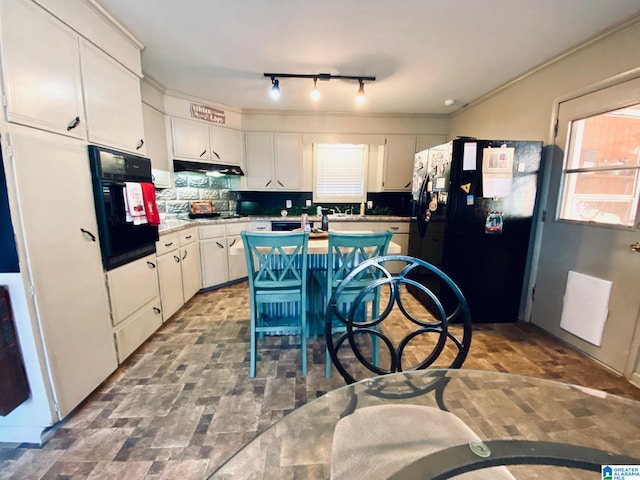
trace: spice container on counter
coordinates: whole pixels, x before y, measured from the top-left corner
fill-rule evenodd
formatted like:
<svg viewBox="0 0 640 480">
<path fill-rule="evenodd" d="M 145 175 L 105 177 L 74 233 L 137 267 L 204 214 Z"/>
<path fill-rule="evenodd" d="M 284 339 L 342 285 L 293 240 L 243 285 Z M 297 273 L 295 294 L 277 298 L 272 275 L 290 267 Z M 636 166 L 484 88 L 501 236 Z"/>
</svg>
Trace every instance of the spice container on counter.
<svg viewBox="0 0 640 480">
<path fill-rule="evenodd" d="M 321 229 L 325 232 L 328 232 L 329 228 L 328 227 L 328 209 L 322 209 Z"/>
<path fill-rule="evenodd" d="M 308 211 L 307 207 L 302 209 L 301 220 L 301 227 L 302 231 L 309 231 L 308 228 L 309 223 L 308 220 Z"/>
</svg>

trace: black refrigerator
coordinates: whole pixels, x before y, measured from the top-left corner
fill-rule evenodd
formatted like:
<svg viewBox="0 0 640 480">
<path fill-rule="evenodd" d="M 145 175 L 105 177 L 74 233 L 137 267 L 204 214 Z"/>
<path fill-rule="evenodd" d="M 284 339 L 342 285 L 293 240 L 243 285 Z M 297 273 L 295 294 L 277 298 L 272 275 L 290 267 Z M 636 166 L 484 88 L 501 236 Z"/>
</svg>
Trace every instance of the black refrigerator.
<svg viewBox="0 0 640 480">
<path fill-rule="evenodd" d="M 468 302 L 473 321 L 480 323 L 517 322 L 532 237 L 532 224 L 535 211 L 541 165 L 542 141 L 482 140 L 466 137 L 459 138 L 416 154 L 413 190 L 413 213 L 410 226 L 409 255 L 426 260 L 444 271 L 460 288 Z M 421 297 L 418 291 L 411 290 L 414 295 L 426 304 L 428 300 Z M 429 284 L 430 278 L 422 278 L 421 282 Z M 429 285 L 438 293 L 438 285 Z"/>
</svg>

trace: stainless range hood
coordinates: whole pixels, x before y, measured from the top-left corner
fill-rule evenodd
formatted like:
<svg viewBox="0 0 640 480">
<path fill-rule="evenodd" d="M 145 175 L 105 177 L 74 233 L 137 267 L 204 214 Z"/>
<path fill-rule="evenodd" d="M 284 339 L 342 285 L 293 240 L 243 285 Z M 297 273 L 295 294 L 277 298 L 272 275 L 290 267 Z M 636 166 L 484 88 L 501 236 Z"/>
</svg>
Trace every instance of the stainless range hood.
<svg viewBox="0 0 640 480">
<path fill-rule="evenodd" d="M 174 172 L 179 172 L 188 171 L 202 173 L 213 176 L 231 175 L 240 176 L 244 176 L 244 173 L 240 167 L 236 165 L 229 165 L 200 162 L 177 160 L 173 160 L 174 168 Z"/>
</svg>

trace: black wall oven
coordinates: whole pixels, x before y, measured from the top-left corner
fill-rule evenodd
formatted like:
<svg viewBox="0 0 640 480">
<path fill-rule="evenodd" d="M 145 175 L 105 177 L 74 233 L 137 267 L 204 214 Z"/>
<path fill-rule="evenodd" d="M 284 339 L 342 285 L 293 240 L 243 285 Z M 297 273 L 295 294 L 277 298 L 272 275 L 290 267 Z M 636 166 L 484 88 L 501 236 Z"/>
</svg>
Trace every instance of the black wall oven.
<svg viewBox="0 0 640 480">
<path fill-rule="evenodd" d="M 156 252 L 155 243 L 158 239 L 158 227 L 147 224 L 137 225 L 127 221 L 126 216 L 124 190 L 125 182 L 152 183 L 151 161 L 147 158 L 90 145 L 89 154 L 98 227 L 104 270 L 109 270 Z"/>
</svg>

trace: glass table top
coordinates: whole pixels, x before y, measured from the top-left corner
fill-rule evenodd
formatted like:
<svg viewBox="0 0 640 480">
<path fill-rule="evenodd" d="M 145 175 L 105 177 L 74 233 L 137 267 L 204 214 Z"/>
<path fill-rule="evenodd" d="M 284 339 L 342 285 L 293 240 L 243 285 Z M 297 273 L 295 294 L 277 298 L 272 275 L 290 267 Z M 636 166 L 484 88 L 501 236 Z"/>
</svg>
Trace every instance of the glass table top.
<svg viewBox="0 0 640 480">
<path fill-rule="evenodd" d="M 451 467 L 467 469 L 479 459 L 489 459 L 496 465 L 521 462 L 523 454 L 544 459 L 553 466 L 512 465 L 472 471 L 455 477 L 505 479 L 553 478 L 602 479 L 599 464 L 640 464 L 640 403 L 600 391 L 543 379 L 504 373 L 464 370 L 424 370 L 400 373 L 373 378 L 337 389 L 299 408 L 268 428 L 239 451 L 208 478 L 215 479 L 327 479 L 360 478 L 453 478 L 450 473 L 444 476 L 442 472 Z M 585 456 L 599 471 L 587 471 L 579 460 Z M 519 461 L 503 462 L 505 456 Z M 433 467 L 427 477 L 424 469 Z M 422 476 L 414 476 L 417 469 Z"/>
</svg>

